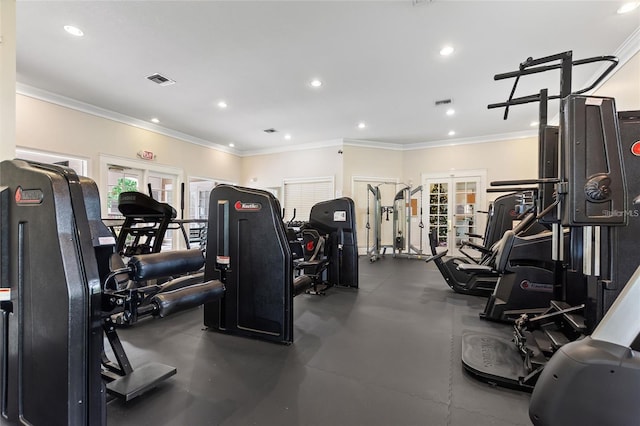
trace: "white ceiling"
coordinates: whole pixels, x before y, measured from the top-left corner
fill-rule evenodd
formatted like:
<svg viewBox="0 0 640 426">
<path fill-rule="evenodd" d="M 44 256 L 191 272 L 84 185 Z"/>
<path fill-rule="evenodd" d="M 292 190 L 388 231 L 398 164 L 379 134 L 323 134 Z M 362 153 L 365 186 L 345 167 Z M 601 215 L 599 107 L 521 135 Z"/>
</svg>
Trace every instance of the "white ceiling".
<svg viewBox="0 0 640 426">
<path fill-rule="evenodd" d="M 44 97 L 68 98 L 141 121 L 142 125 L 184 138 L 226 147 L 232 141 L 238 153 L 280 149 L 340 138 L 394 144 L 401 148 L 511 134 L 533 132 L 530 123 L 538 117 L 536 103 L 513 108 L 507 121 L 502 120 L 502 110 L 488 110 L 485 105 L 506 100 L 513 81 L 493 81 L 493 74 L 515 70 L 527 57 L 541 57 L 572 49 L 575 58 L 635 52 L 639 49 L 640 7 L 626 16 L 615 13 L 622 1 L 471 1 L 437 0 L 416 5 L 410 0 L 382 1 L 128 1 L 17 1 L 17 78 L 20 91 Z M 546 87 L 557 93 L 559 72 L 522 79 L 517 95 L 533 94 Z M 584 86 L 598 72 L 598 66 L 586 66 L 574 71 L 574 90 Z M 160 87 L 144 78 L 158 72 L 176 81 L 175 85 Z M 445 115 L 446 107 L 435 107 L 434 101 L 451 97 L 456 113 L 452 118 Z M 82 38 L 74 38 L 62 29 L 71 23 L 85 32 Z M 447 43 L 456 48 L 450 57 L 441 57 L 439 51 Z M 323 86 L 316 90 L 307 84 L 313 77 L 323 80 Z M 229 104 L 223 111 L 216 104 L 222 99 Z M 148 122 L 153 116 L 161 120 L 158 126 Z M 278 133 L 264 134 L 266 128 L 277 128 Z M 364 130 L 356 127 L 362 120 L 368 125 Z"/>
</svg>

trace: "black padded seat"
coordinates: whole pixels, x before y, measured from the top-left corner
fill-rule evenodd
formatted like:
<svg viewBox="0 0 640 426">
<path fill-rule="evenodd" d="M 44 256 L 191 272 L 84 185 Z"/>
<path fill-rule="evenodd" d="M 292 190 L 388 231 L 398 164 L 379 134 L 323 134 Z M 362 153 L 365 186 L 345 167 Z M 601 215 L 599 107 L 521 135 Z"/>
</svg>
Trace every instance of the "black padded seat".
<svg viewBox="0 0 640 426">
<path fill-rule="evenodd" d="M 137 192 L 130 191 L 126 192 L 122 192 L 118 198 L 118 210 L 126 217 L 130 216 L 143 218 L 150 217 L 166 217 L 172 219 L 177 218 L 177 211 L 169 204 L 160 202 L 143 193 Z"/>
</svg>

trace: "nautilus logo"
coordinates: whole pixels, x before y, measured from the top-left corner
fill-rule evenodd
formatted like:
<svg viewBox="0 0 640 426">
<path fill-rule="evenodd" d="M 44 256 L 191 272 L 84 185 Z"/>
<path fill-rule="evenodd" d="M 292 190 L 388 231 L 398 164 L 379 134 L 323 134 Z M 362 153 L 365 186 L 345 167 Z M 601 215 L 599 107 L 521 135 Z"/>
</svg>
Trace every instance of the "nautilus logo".
<svg viewBox="0 0 640 426">
<path fill-rule="evenodd" d="M 549 292 L 553 292 L 553 285 L 549 284 L 531 282 L 528 280 L 522 280 L 520 284 L 520 288 L 525 291 Z"/>
<path fill-rule="evenodd" d="M 18 187 L 15 193 L 15 200 L 16 204 L 21 205 L 32 205 L 41 204 L 43 200 L 44 196 L 43 192 L 39 189 L 25 189 Z"/>
<path fill-rule="evenodd" d="M 260 203 L 254 203 L 256 202 L 251 203 L 238 201 L 234 204 L 234 207 L 236 211 L 250 212 L 256 212 L 261 210 L 262 206 Z"/>
</svg>

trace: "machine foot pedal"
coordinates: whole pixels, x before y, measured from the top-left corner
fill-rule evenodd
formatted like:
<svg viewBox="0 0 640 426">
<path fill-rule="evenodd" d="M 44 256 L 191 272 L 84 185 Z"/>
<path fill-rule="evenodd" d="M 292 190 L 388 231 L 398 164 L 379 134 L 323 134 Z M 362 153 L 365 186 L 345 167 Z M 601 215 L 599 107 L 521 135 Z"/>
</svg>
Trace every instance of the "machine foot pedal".
<svg viewBox="0 0 640 426">
<path fill-rule="evenodd" d="M 462 335 L 462 363 L 466 371 L 476 378 L 490 384 L 529 392 L 533 390 L 534 383 L 526 383 L 521 380 L 529 374 L 524 365 L 523 360 L 514 343 L 510 338 L 484 334 L 480 334 L 476 332 L 467 332 Z"/>
<path fill-rule="evenodd" d="M 157 363 L 151 363 L 135 369 L 133 372 L 108 383 L 106 387 L 108 393 L 124 400 L 129 401 L 156 386 L 163 381 L 176 374 L 176 368 L 171 366 Z"/>
</svg>

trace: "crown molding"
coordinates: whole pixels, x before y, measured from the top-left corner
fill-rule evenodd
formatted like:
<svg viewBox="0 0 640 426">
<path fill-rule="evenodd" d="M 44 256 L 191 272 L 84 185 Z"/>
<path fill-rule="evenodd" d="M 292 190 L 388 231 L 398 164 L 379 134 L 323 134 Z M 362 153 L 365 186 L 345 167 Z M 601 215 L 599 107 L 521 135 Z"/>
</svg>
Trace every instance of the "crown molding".
<svg viewBox="0 0 640 426">
<path fill-rule="evenodd" d="M 385 149 L 389 150 L 402 151 L 406 149 L 404 145 L 396 143 L 381 142 L 375 141 L 362 140 L 354 139 L 344 139 L 344 146 L 353 146 L 367 148 Z"/>
<path fill-rule="evenodd" d="M 424 142 L 409 144 L 402 144 L 386 143 L 373 141 L 346 139 L 344 141 L 344 146 L 352 146 L 370 148 L 385 149 L 397 151 L 410 151 L 415 150 L 458 145 L 484 143 L 494 142 L 508 140 L 514 140 L 528 138 L 537 136 L 537 130 L 522 131 L 473 137 Z"/>
<path fill-rule="evenodd" d="M 612 55 L 618 58 L 618 65 L 613 69 L 611 73 L 595 86 L 588 94 L 592 94 L 595 92 L 620 70 L 624 67 L 624 65 L 636 55 L 640 50 L 640 25 L 613 53 Z M 610 65 L 604 64 L 598 68 L 592 77 L 592 78 L 587 81 L 590 83 L 596 80 L 606 69 Z"/>
<path fill-rule="evenodd" d="M 501 141 L 522 139 L 534 137 L 537 137 L 538 133 L 537 130 L 525 130 L 527 131 L 522 131 L 498 134 L 487 135 L 475 137 L 452 139 L 417 143 L 406 146 L 404 150 L 407 151 L 421 149 L 459 145 L 474 144 L 496 142 Z"/>
<path fill-rule="evenodd" d="M 340 139 L 334 139 L 309 143 L 294 145 L 279 146 L 277 147 L 254 150 L 249 150 L 243 151 L 238 155 L 242 157 L 276 154 L 285 152 L 298 151 L 326 148 L 328 147 L 343 146 L 343 139 L 339 138 Z"/>
<path fill-rule="evenodd" d="M 22 95 L 81 112 L 103 118 L 135 127 L 194 144 L 219 151 L 235 155 L 240 155 L 239 151 L 223 145 L 218 144 L 199 138 L 177 131 L 160 126 L 113 111 L 99 107 L 71 98 L 50 92 L 45 90 L 21 83 L 16 83 L 16 93 Z"/>
</svg>

